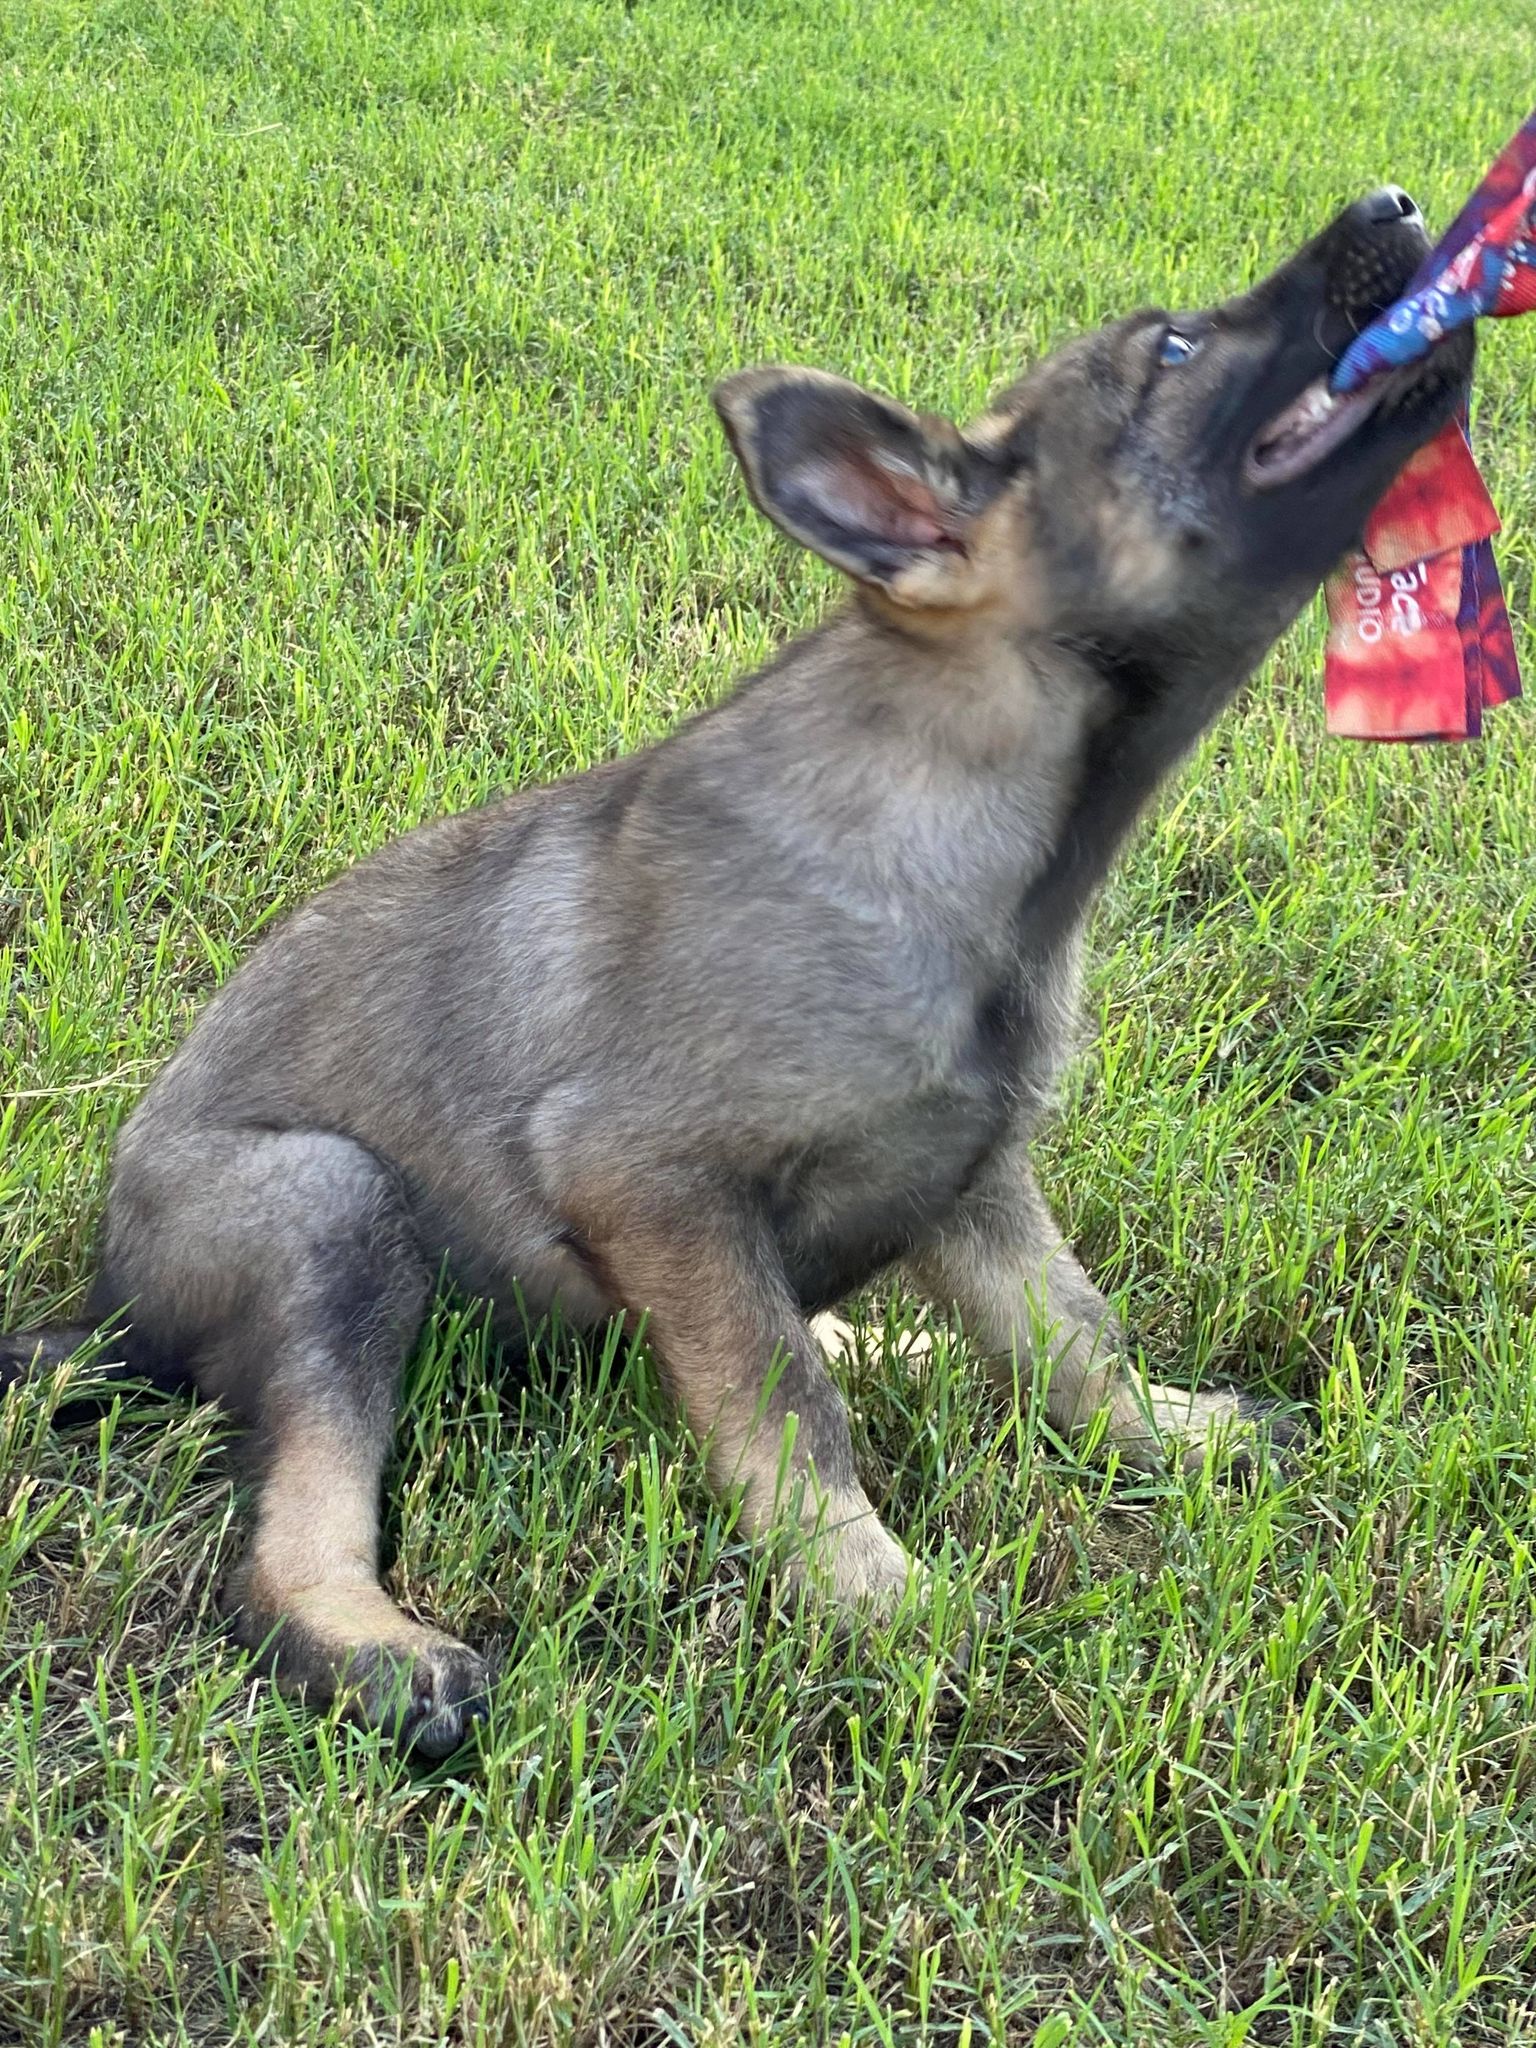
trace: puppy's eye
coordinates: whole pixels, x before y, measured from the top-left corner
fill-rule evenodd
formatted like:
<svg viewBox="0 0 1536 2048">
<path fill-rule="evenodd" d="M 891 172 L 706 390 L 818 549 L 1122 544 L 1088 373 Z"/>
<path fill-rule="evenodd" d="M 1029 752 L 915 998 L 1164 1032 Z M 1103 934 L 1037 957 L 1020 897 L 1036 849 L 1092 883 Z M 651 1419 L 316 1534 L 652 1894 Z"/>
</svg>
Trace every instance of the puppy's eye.
<svg viewBox="0 0 1536 2048">
<path fill-rule="evenodd" d="M 1167 367 L 1176 367 L 1186 362 L 1199 352 L 1200 342 L 1170 329 L 1164 336 L 1159 348 L 1158 359 L 1160 365 Z"/>
</svg>

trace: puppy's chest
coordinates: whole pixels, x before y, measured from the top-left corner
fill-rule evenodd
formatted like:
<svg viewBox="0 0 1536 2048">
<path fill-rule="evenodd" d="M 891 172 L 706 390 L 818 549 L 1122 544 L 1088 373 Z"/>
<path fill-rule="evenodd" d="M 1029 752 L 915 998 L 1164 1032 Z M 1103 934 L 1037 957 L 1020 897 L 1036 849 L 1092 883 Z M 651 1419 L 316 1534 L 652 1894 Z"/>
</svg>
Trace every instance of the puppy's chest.
<svg viewBox="0 0 1536 2048">
<path fill-rule="evenodd" d="M 1044 1011 L 1021 974 L 1013 973 L 985 986 L 970 1005 L 962 1027 L 931 1032 L 907 1092 L 867 1101 L 861 1114 L 817 1133 L 784 1160 L 771 1188 L 771 1213 L 795 1289 L 810 1308 L 840 1299 L 941 1229 L 998 1144 L 1028 1129 L 1048 1091 L 1057 1061 L 1048 1002 Z"/>
</svg>

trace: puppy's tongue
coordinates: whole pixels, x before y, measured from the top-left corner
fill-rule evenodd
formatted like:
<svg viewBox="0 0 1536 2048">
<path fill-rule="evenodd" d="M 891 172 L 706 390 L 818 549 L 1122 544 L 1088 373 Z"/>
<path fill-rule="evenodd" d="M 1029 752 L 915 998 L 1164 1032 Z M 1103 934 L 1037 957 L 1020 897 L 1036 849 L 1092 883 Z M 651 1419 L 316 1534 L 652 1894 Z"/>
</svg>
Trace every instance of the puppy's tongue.
<svg viewBox="0 0 1536 2048">
<path fill-rule="evenodd" d="M 1245 478 L 1256 489 L 1276 488 L 1303 475 L 1344 442 L 1374 409 L 1381 393 L 1374 384 L 1343 396 L 1329 392 L 1326 380 L 1318 379 L 1260 432 L 1245 459 Z"/>
</svg>

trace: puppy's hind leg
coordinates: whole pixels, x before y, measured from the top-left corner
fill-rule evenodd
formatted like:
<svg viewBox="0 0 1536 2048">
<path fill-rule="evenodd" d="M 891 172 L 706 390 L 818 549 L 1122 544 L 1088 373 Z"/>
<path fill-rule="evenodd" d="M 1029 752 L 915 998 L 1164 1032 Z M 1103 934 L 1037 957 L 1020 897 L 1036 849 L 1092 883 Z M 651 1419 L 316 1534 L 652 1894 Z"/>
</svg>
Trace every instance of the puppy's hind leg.
<svg viewBox="0 0 1536 2048">
<path fill-rule="evenodd" d="M 432 1278 L 392 1171 L 345 1137 L 310 1132 L 182 1131 L 158 1148 L 135 1130 L 119 1161 L 108 1225 L 105 1285 L 134 1300 L 133 1315 L 172 1331 L 198 1385 L 249 1424 L 256 1481 L 254 1531 L 231 1592 L 236 1632 L 249 1647 L 265 1649 L 280 1684 L 319 1705 L 341 1696 L 353 1717 L 432 1757 L 455 1749 L 483 1707 L 486 1667 L 468 1648 L 406 1617 L 378 1582 L 379 1485 L 392 1434 L 398 1377 L 425 1310 Z"/>
<path fill-rule="evenodd" d="M 319 1705 L 341 1695 L 352 1717 L 428 1757 L 446 1756 L 461 1745 L 473 1721 L 485 1711 L 486 1666 L 468 1647 L 407 1617 L 386 1594 L 377 1577 L 379 1475 L 389 1437 L 322 1397 L 286 1400 L 268 1448 L 253 1540 L 234 1588 L 236 1631 L 249 1648 L 265 1648 L 280 1684 Z"/>
</svg>

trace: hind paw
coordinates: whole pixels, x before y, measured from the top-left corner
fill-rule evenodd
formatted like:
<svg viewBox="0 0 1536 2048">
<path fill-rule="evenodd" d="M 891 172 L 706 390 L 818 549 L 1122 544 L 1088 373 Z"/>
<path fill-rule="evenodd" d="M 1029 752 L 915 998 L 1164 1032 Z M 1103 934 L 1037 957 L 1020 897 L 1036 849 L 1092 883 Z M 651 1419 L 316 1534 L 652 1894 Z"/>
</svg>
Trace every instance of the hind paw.
<svg viewBox="0 0 1536 2048">
<path fill-rule="evenodd" d="M 488 1710 L 489 1668 L 479 1655 L 460 1642 L 410 1620 L 376 1583 L 332 1579 L 307 1587 L 281 1591 L 252 1571 L 236 1581 L 231 1619 L 237 1640 L 260 1654 L 282 1688 L 318 1708 L 339 1701 L 348 1718 L 422 1757 L 437 1760 L 459 1748 Z"/>
<path fill-rule="evenodd" d="M 372 1644 L 352 1654 L 341 1687 L 349 1715 L 363 1725 L 380 1730 L 404 1750 L 427 1760 L 442 1760 L 463 1746 L 489 1710 L 490 1669 L 480 1654 L 449 1638 L 437 1638 L 428 1646 L 412 1651 Z"/>
</svg>

